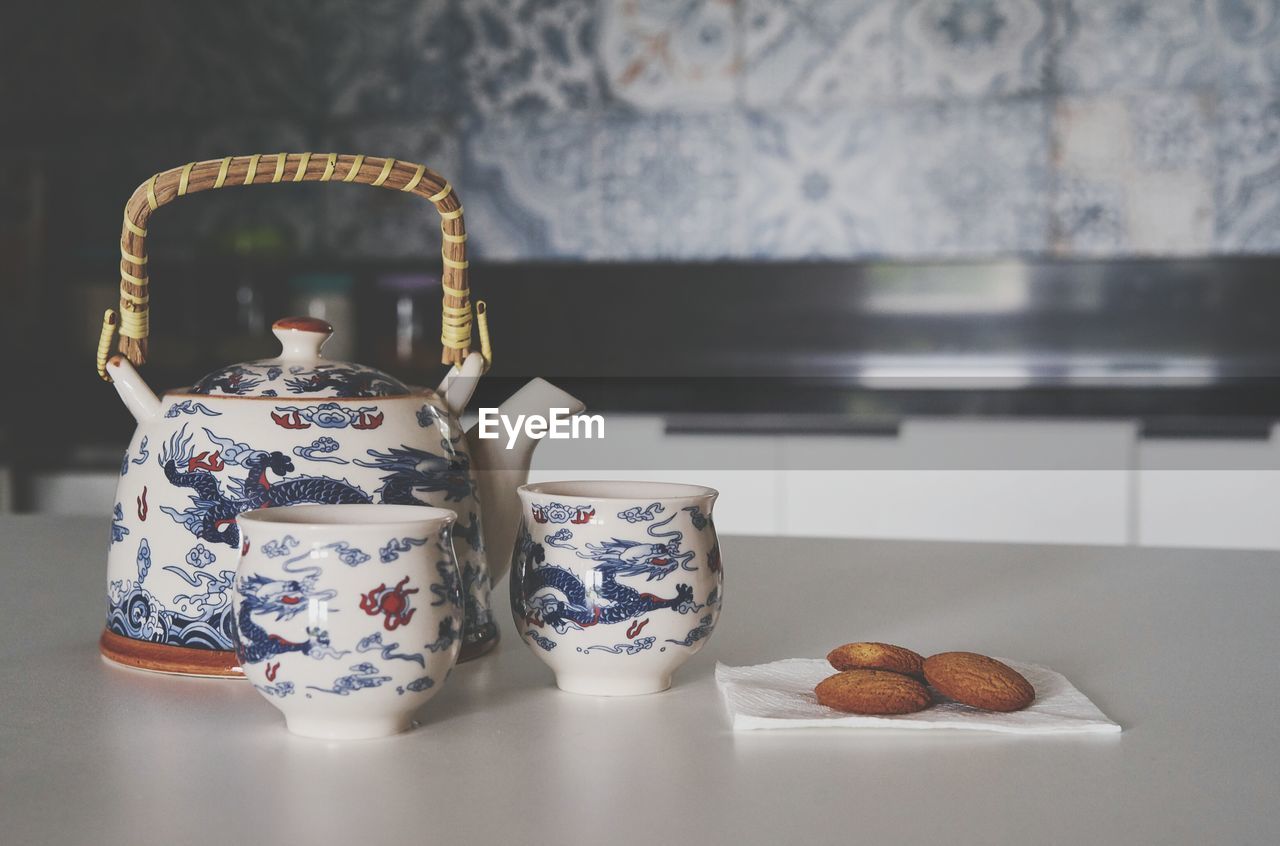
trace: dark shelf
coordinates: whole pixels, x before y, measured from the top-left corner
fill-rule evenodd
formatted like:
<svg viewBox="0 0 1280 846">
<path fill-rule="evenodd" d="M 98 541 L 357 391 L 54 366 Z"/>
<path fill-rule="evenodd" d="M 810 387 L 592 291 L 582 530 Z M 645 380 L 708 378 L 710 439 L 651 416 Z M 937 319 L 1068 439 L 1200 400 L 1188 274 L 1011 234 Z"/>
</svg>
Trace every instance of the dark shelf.
<svg viewBox="0 0 1280 846">
<path fill-rule="evenodd" d="M 676 414 L 792 414 L 848 421 L 851 428 L 910 415 L 1110 417 L 1141 419 L 1147 432 L 1261 431 L 1280 416 L 1280 340 L 1271 323 L 1280 310 L 1279 259 L 1235 258 L 1186 261 L 1019 261 L 950 263 L 472 264 L 473 295 L 487 300 L 497 360 L 477 399 L 493 405 L 530 376 L 541 375 L 582 396 L 595 410 Z M 349 273 L 354 279 L 358 358 L 412 383 L 433 385 L 443 374 L 436 349 L 426 349 L 415 367 L 380 359 L 392 317 L 375 284 L 378 276 L 435 269 L 417 261 L 230 260 L 172 256 L 155 260 L 152 275 L 172 281 L 153 292 L 153 360 L 143 371 L 153 386 L 179 386 L 228 361 L 228 348 L 268 355 L 275 347 L 269 336 L 226 342 L 235 317 L 234 287 L 250 278 L 263 293 L 267 320 L 286 313 L 288 276 L 319 269 Z M 21 463 L 59 463 L 83 444 L 125 444 L 133 421 L 92 371 L 90 338 L 51 344 L 49 358 L 18 376 L 21 397 L 5 418 L 11 456 Z M 433 294 L 425 305 L 430 332 L 437 326 Z M 72 260 L 72 279 L 91 275 Z"/>
</svg>

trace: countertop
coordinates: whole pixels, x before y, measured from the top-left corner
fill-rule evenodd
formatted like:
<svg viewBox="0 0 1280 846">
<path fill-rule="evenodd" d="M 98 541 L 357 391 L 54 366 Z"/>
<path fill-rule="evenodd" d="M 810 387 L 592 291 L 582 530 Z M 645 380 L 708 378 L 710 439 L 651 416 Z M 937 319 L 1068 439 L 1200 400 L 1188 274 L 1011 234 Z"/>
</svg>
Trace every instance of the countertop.
<svg viewBox="0 0 1280 846">
<path fill-rule="evenodd" d="M 547 669 L 512 635 L 503 586 L 497 592 L 504 639 L 495 653 L 458 668 L 412 732 L 394 739 L 340 743 L 287 735 L 279 714 L 243 682 L 164 677 L 108 666 L 95 651 L 105 603 L 106 519 L 0 518 L 0 840 L 7 844 L 240 843 L 710 844 L 717 843 L 1277 843 L 1280 835 L 1275 805 L 1280 748 L 1274 645 L 1280 641 L 1280 555 L 1269 553 L 725 537 L 726 610 L 708 646 L 678 673 L 672 691 L 644 698 L 600 699 L 558 692 Z M 954 732 L 865 732 L 832 730 L 732 733 L 713 679 L 714 663 L 749 664 L 792 656 L 821 656 L 833 645 L 856 639 L 891 640 L 925 653 L 967 648 L 1046 665 L 1064 673 L 1125 729 L 1119 736 L 1020 737 Z"/>
</svg>

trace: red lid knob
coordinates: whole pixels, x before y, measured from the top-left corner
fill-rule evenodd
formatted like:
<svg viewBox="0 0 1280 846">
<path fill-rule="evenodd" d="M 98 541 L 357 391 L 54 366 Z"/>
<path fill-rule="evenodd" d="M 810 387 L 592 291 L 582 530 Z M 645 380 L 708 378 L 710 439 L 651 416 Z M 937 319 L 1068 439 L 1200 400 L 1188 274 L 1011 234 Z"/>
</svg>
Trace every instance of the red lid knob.
<svg viewBox="0 0 1280 846">
<path fill-rule="evenodd" d="M 273 322 L 272 330 L 282 345 L 280 359 L 308 362 L 320 359 L 320 349 L 333 333 L 333 327 L 324 320 L 310 317 L 286 317 Z"/>
<path fill-rule="evenodd" d="M 273 323 L 272 330 L 286 330 L 319 333 L 330 335 L 334 332 L 333 327 L 327 322 L 321 319 L 307 316 L 292 316 L 281 318 Z"/>
</svg>

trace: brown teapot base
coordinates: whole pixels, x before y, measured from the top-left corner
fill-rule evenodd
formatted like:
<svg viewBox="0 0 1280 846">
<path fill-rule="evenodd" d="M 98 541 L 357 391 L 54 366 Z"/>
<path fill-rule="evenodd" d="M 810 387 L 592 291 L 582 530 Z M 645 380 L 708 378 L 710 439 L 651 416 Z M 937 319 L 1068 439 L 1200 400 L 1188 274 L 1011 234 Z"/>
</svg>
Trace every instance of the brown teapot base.
<svg viewBox="0 0 1280 846">
<path fill-rule="evenodd" d="M 128 638 L 104 629 L 99 641 L 99 648 L 102 655 L 110 661 L 133 668 L 162 673 L 192 676 L 235 678 L 245 678 L 233 651 L 197 649 L 156 643 Z"/>
<path fill-rule="evenodd" d="M 158 673 L 215 678 L 244 678 L 244 674 L 238 662 L 234 651 L 197 649 L 156 643 L 128 638 L 104 629 L 99 641 L 100 652 L 107 660 L 129 667 Z M 458 659 L 460 663 L 480 657 L 490 651 L 499 642 L 495 632 L 495 636 L 486 640 L 463 645 Z"/>
</svg>

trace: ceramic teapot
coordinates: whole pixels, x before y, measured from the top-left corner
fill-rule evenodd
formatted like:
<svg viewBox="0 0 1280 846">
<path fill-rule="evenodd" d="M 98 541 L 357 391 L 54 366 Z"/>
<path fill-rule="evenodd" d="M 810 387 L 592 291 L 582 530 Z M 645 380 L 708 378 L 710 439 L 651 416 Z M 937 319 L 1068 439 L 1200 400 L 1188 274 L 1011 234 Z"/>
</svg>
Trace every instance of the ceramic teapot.
<svg viewBox="0 0 1280 846">
<path fill-rule="evenodd" d="M 482 303 L 477 303 L 482 352 L 470 351 L 471 317 L 461 207 L 447 182 L 423 166 L 363 156 L 280 154 L 198 162 L 158 174 L 139 188 L 126 207 L 122 247 L 120 316 L 107 312 L 98 354 L 100 375 L 112 382 L 138 425 L 121 465 L 109 548 L 107 622 L 99 645 L 106 658 L 139 668 L 192 675 L 238 676 L 231 592 L 242 541 L 235 517 L 251 509 L 306 503 L 387 503 L 445 507 L 458 514 L 453 536 L 465 605 L 461 659 L 476 657 L 495 644 L 499 633 L 490 610 L 489 587 L 506 572 L 520 509 L 515 487 L 524 482 L 536 440 L 481 439 L 464 433 L 458 420 L 490 358 Z M 227 185 L 279 181 L 326 181 L 336 175 L 348 181 L 418 193 L 437 204 L 445 240 L 443 359 L 452 367 L 437 390 L 412 387 L 374 368 L 324 358 L 322 349 L 333 330 L 325 321 L 304 317 L 285 318 L 272 325 L 282 351 L 274 358 L 230 365 L 208 374 L 190 386 L 156 396 L 135 368 L 147 355 L 146 221 L 151 210 L 180 196 Z M 536 378 L 501 406 L 502 414 L 550 414 L 552 409 L 583 410 L 580 401 Z M 343 563 L 392 562 L 414 539 L 405 538 L 382 548 L 337 550 Z M 298 541 L 285 536 L 267 556 L 289 557 Z M 120 355 L 106 355 L 117 323 L 121 334 Z"/>
</svg>

